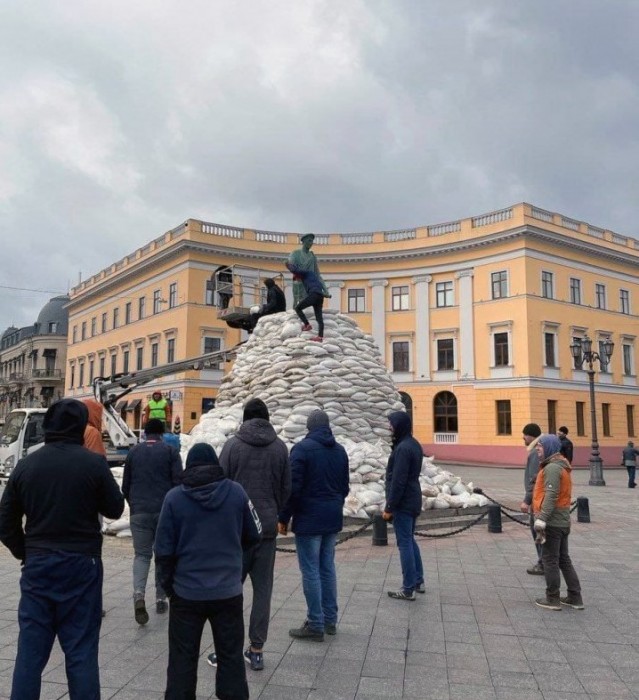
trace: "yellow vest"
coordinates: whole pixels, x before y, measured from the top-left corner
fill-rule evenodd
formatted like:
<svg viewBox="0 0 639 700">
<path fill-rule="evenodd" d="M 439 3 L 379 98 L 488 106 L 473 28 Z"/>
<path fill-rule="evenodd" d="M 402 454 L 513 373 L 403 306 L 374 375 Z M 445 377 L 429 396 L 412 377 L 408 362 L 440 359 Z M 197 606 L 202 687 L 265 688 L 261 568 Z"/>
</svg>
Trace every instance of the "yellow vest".
<svg viewBox="0 0 639 700">
<path fill-rule="evenodd" d="M 166 420 L 166 413 L 167 401 L 164 397 L 160 401 L 156 401 L 153 399 L 149 400 L 148 404 L 149 408 L 149 418 L 151 419 L 156 418 L 162 420 Z"/>
</svg>

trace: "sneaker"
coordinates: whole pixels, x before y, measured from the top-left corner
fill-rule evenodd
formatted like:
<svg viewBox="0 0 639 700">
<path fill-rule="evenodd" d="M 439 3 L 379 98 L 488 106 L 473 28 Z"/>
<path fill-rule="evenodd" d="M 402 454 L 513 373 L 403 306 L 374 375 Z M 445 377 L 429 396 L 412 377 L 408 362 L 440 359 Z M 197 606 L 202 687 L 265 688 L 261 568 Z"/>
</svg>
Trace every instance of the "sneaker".
<svg viewBox="0 0 639 700">
<path fill-rule="evenodd" d="M 418 583 L 415 589 L 416 592 L 421 594 L 425 594 L 426 593 L 425 582 L 420 582 L 422 583 Z"/>
<path fill-rule="evenodd" d="M 565 606 L 570 607 L 576 610 L 584 610 L 584 606 L 585 607 L 581 598 L 575 599 L 569 596 L 565 596 L 560 598 L 560 604 Z"/>
<path fill-rule="evenodd" d="M 403 589 L 400 589 L 396 591 L 388 591 L 388 596 L 391 598 L 400 600 L 413 601 L 416 599 L 415 590 L 407 591 Z"/>
<path fill-rule="evenodd" d="M 263 670 L 264 668 L 263 654 L 262 651 L 256 652 L 257 651 L 252 651 L 250 647 L 244 652 L 244 658 L 250 665 L 251 670 L 256 671 Z"/>
<path fill-rule="evenodd" d="M 542 565 L 538 563 L 536 563 L 536 564 L 526 570 L 528 574 L 533 575 L 544 575 L 544 569 Z"/>
<path fill-rule="evenodd" d="M 217 667 L 217 658 L 216 653 L 210 653 L 207 657 L 207 662 L 210 666 L 215 667 Z"/>
<path fill-rule="evenodd" d="M 316 336 L 311 338 L 311 341 L 316 342 L 323 342 L 323 337 L 319 336 Z"/>
<path fill-rule="evenodd" d="M 336 624 L 334 623 L 325 623 L 324 628 L 324 633 L 332 636 L 336 635 Z"/>
<path fill-rule="evenodd" d="M 310 627 L 306 620 L 300 628 L 293 628 L 289 630 L 289 636 L 296 639 L 301 639 L 318 642 L 324 642 L 324 632 Z"/>
<path fill-rule="evenodd" d="M 312 326 L 309 324 L 304 324 L 306 325 L 302 325 L 301 329 L 303 332 L 306 331 L 312 331 Z"/>
<path fill-rule="evenodd" d="M 160 599 L 156 601 L 156 613 L 159 614 L 165 614 L 168 610 L 168 604 L 166 600 L 167 599 Z"/>
<path fill-rule="evenodd" d="M 136 622 L 140 625 L 144 625 L 148 623 L 149 617 L 145 604 L 145 600 L 141 598 L 134 601 L 134 614 Z"/>
<path fill-rule="evenodd" d="M 540 607 L 550 610 L 557 611 L 561 611 L 561 606 L 559 600 L 556 601 L 550 600 L 544 597 L 545 598 L 539 598 L 535 600 L 535 604 Z"/>
</svg>

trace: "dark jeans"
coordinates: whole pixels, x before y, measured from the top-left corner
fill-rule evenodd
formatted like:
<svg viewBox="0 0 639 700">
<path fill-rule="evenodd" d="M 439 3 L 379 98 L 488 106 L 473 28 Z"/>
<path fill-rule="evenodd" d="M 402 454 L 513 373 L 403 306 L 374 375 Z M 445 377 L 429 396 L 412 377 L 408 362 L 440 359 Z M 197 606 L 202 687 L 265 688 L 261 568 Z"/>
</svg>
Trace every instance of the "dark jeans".
<svg viewBox="0 0 639 700">
<path fill-rule="evenodd" d="M 636 472 L 636 466 L 626 466 L 626 467 L 628 474 L 628 487 L 630 488 L 634 488 L 636 484 L 635 480 Z"/>
<path fill-rule="evenodd" d="M 542 559 L 547 590 L 546 595 L 548 600 L 558 601 L 560 594 L 560 586 L 561 582 L 560 571 L 563 575 L 569 596 L 574 599 L 581 600 L 581 589 L 579 579 L 572 564 L 568 549 L 569 528 L 546 527 L 546 540 L 542 547 Z"/>
<path fill-rule="evenodd" d="M 295 539 L 299 566 L 302 577 L 303 590 L 307 605 L 307 619 L 310 629 L 323 632 L 325 624 L 336 624 L 338 615 L 336 570 L 335 569 L 335 555 L 336 533 L 320 535 L 295 535 Z"/>
<path fill-rule="evenodd" d="M 420 550 L 414 536 L 416 517 L 406 512 L 398 511 L 393 513 L 393 525 L 399 550 L 402 573 L 402 589 L 406 591 L 414 591 L 417 585 L 424 582 L 424 573 Z"/>
<path fill-rule="evenodd" d="M 534 523 L 535 517 L 531 512 L 529 522 L 530 528 L 537 552 L 538 564 L 543 567 L 542 556 L 542 545 L 536 542 L 537 534 L 534 528 Z"/>
<path fill-rule="evenodd" d="M 202 632 L 207 619 L 211 625 L 217 658 L 216 687 L 216 697 L 222 700 L 248 700 L 249 696 L 243 653 L 244 638 L 243 595 L 221 600 L 199 601 L 187 600 L 175 595 L 171 597 L 169 619 L 169 655 L 165 700 L 196 700 L 198 662 Z"/>
<path fill-rule="evenodd" d="M 244 553 L 243 570 L 243 581 L 249 576 L 252 584 L 253 594 L 249 625 L 249 636 L 250 644 L 257 649 L 261 649 L 266 643 L 270 618 L 271 601 L 273 585 L 273 575 L 276 551 L 276 538 L 264 539 L 256 546 Z"/>
<path fill-rule="evenodd" d="M 304 325 L 310 324 L 302 309 L 312 307 L 314 311 L 316 320 L 318 324 L 318 336 L 323 338 L 324 330 L 324 326 L 322 309 L 324 301 L 324 296 L 318 292 L 311 292 L 293 308 Z"/>
<path fill-rule="evenodd" d="M 28 554 L 20 581 L 21 595 L 18 612 L 19 632 L 17 655 L 14 668 L 11 700 L 39 700 L 41 687 L 41 674 L 47 664 L 56 635 L 65 656 L 65 664 L 70 700 L 100 700 L 100 688 L 98 658 L 98 648 L 101 623 L 103 568 L 101 558 L 75 553 L 53 551 L 49 554 Z"/>
</svg>

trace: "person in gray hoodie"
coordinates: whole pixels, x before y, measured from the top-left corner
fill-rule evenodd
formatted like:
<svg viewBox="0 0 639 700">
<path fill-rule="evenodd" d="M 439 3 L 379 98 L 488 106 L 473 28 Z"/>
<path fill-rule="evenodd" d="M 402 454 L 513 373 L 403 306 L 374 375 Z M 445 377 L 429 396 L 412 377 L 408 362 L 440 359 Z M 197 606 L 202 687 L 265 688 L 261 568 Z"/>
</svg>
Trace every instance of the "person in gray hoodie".
<svg viewBox="0 0 639 700">
<path fill-rule="evenodd" d="M 533 575 L 544 575 L 544 571 L 542 559 L 542 546 L 536 542 L 537 536 L 533 526 L 534 521 L 531 508 L 534 484 L 539 470 L 539 459 L 536 450 L 536 445 L 539 438 L 542 433 L 540 426 L 535 423 L 528 423 L 522 430 L 524 443 L 527 449 L 527 460 L 524 475 L 524 481 L 525 495 L 520 507 L 522 513 L 530 513 L 530 528 L 537 552 L 537 563 L 527 569 L 527 573 Z"/>
<path fill-rule="evenodd" d="M 283 441 L 278 438 L 269 420 L 269 413 L 266 404 L 258 398 L 248 400 L 244 407 L 243 422 L 236 434 L 225 443 L 220 455 L 220 464 L 226 477 L 238 483 L 245 489 L 255 508 L 262 524 L 262 541 L 244 554 L 243 581 L 249 575 L 253 589 L 253 597 L 249 625 L 249 645 L 244 655 L 252 670 L 264 669 L 263 647 L 267 639 L 269 624 L 275 560 L 278 512 L 283 508 L 290 494 L 291 480 L 288 451 Z M 216 662 L 216 654 L 208 655 L 208 662 L 213 666 Z"/>
</svg>

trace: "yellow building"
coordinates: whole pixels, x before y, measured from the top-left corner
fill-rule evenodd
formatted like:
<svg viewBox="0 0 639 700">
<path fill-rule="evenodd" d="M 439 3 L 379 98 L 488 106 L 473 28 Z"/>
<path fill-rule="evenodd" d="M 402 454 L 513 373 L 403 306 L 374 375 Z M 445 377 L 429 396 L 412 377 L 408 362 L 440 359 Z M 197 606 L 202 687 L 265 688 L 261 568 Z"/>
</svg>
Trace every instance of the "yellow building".
<svg viewBox="0 0 639 700">
<path fill-rule="evenodd" d="M 523 203 L 490 214 L 407 230 L 316 235 L 314 249 L 331 295 L 327 305 L 353 316 L 364 330 L 372 334 L 414 417 L 415 432 L 427 452 L 441 458 L 504 464 L 522 463 L 521 428 L 532 420 L 549 432 L 565 424 L 575 445 L 575 464 L 586 464 L 590 451 L 591 429 L 587 374 L 575 364 L 570 347 L 589 335 L 596 351 L 607 339 L 616 343 L 611 361 L 596 373 L 596 405 L 601 451 L 606 464 L 619 464 L 621 447 L 634 435 L 638 396 L 636 365 L 639 241 Z M 87 396 L 93 378 L 179 360 L 240 342 L 242 331 L 228 328 L 217 316 L 211 281 L 214 271 L 225 264 L 239 266 L 256 279 L 281 273 L 288 253 L 299 245 L 299 234 L 258 231 L 189 220 L 75 287 L 70 294 L 67 396 Z M 130 425 L 139 426 L 140 410 L 156 385 L 173 400 L 173 410 L 187 431 L 213 402 L 223 369 L 184 373 L 158 380 L 120 406 Z"/>
</svg>

